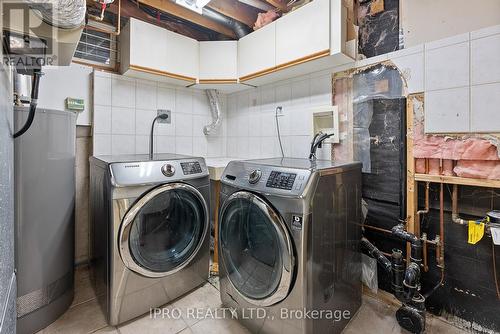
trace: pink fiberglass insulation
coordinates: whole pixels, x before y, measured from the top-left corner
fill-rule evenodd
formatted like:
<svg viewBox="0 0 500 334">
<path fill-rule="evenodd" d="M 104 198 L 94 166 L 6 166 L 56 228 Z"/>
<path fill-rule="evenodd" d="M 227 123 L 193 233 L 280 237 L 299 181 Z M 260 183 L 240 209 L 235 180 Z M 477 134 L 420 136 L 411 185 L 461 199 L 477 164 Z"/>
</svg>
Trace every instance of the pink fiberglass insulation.
<svg viewBox="0 0 500 334">
<path fill-rule="evenodd" d="M 428 159 L 428 168 L 427 173 L 433 175 L 445 175 L 450 176 L 455 175 L 461 177 L 485 179 L 500 179 L 500 161 L 498 149 L 490 140 L 474 136 L 465 136 L 461 138 L 441 135 L 425 135 L 424 130 L 423 121 L 416 121 L 413 134 L 414 146 L 413 154 L 416 159 L 416 173 L 426 173 L 425 159 Z M 453 161 L 457 161 L 455 167 L 453 167 Z"/>
<path fill-rule="evenodd" d="M 500 161 L 486 161 L 464 160 L 460 160 L 455 167 L 454 170 L 457 176 L 471 178 L 475 178 L 496 180 L 500 180 Z"/>
<path fill-rule="evenodd" d="M 488 140 L 474 137 L 468 137 L 464 139 L 433 135 L 425 135 L 423 125 L 421 122 L 415 124 L 414 135 L 414 158 L 429 158 L 444 159 L 459 160 L 463 159 L 468 160 L 499 160 L 497 147 Z"/>
</svg>

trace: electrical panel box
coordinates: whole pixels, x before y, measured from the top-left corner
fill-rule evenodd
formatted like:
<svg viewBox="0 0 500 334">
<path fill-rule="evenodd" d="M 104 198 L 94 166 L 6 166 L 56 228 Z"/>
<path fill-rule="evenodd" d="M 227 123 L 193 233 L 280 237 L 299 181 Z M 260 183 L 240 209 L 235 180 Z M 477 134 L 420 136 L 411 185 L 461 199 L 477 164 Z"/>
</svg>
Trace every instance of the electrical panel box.
<svg viewBox="0 0 500 334">
<path fill-rule="evenodd" d="M 325 106 L 313 109 L 313 135 L 319 132 L 328 133 L 328 134 L 333 133 L 333 136 L 325 140 L 326 143 L 330 143 L 334 144 L 340 142 L 339 129 L 339 123 L 338 106 Z"/>
</svg>

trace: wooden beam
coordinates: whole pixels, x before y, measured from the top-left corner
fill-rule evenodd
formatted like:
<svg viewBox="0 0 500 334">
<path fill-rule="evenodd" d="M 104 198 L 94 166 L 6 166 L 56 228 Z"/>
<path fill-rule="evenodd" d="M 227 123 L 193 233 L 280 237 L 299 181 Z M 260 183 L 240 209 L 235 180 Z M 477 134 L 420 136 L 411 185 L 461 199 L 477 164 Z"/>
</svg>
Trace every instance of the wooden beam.
<svg viewBox="0 0 500 334">
<path fill-rule="evenodd" d="M 453 184 L 469 186 L 491 188 L 500 188 L 500 180 L 477 179 L 452 176 L 433 175 L 427 174 L 415 174 L 415 180 L 420 181 L 436 183 Z"/>
<path fill-rule="evenodd" d="M 168 21 L 158 21 L 153 17 L 144 12 L 131 2 L 122 0 L 121 16 L 126 18 L 133 17 L 144 21 L 161 27 L 174 32 L 193 38 L 197 40 L 210 40 L 210 36 L 206 34 L 201 31 L 188 26 L 185 24 L 176 22 Z M 107 11 L 116 15 L 118 11 L 116 3 L 111 3 L 108 8 Z M 97 2 L 94 4 L 98 4 Z"/>
<path fill-rule="evenodd" d="M 257 18 L 259 11 L 252 7 L 235 0 L 212 0 L 208 3 L 207 7 L 215 10 L 220 13 L 233 19 L 241 22 L 245 24 L 250 27 L 253 27 L 255 22 Z"/>
<path fill-rule="evenodd" d="M 287 8 L 286 3 L 282 2 L 279 0 L 266 0 L 264 1 L 271 5 L 275 7 L 281 11 L 286 13 L 287 12 L 289 11 L 288 6 Z"/>
<path fill-rule="evenodd" d="M 182 6 L 178 5 L 173 2 L 169 0 L 137 0 L 142 4 L 150 6 L 180 18 L 199 25 L 211 30 L 218 32 L 229 37 L 236 38 L 236 37 L 233 31 L 227 27 L 223 25 L 205 17 L 193 11 Z"/>
</svg>

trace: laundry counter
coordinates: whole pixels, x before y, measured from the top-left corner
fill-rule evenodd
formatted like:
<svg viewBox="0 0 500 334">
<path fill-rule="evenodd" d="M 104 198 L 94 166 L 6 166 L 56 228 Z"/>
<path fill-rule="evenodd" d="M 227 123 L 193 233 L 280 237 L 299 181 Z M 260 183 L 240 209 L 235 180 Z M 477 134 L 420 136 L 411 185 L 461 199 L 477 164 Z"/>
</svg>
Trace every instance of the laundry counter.
<svg viewBox="0 0 500 334">
<path fill-rule="evenodd" d="M 214 158 L 205 158 L 206 164 L 208 168 L 210 176 L 210 179 L 216 181 L 220 181 L 220 179 L 225 168 L 228 164 L 230 161 L 237 160 L 241 160 L 241 159 L 226 157 L 218 157 Z"/>
</svg>

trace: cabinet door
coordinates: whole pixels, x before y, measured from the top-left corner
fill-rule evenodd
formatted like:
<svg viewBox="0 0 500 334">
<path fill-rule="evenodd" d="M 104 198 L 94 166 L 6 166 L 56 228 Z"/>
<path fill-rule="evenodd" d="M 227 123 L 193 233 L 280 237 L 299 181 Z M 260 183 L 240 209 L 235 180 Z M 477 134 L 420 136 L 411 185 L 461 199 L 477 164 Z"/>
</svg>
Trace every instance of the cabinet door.
<svg viewBox="0 0 500 334">
<path fill-rule="evenodd" d="M 323 52 L 329 50 L 330 46 L 330 7 L 329 0 L 313 0 L 312 2 L 284 16 L 276 21 L 276 63 L 278 66 Z"/>
<path fill-rule="evenodd" d="M 273 22 L 258 30 L 242 38 L 238 42 L 238 70 L 240 78 L 262 71 L 274 68 L 276 64 L 276 22 Z"/>
<path fill-rule="evenodd" d="M 205 42 L 200 42 L 200 65 L 199 76 L 200 80 L 206 80 L 236 79 L 238 75 L 237 63 L 238 41 L 207 41 Z"/>
<path fill-rule="evenodd" d="M 155 70 L 166 71 L 166 64 L 167 46 L 164 42 L 166 38 L 166 34 L 167 30 L 142 21 L 131 18 L 130 21 L 130 42 L 129 46 L 130 50 L 130 64 Z"/>
<path fill-rule="evenodd" d="M 165 30 L 166 36 L 165 45 L 166 43 L 166 51 L 165 64 L 167 72 L 193 78 L 197 78 L 199 73 L 199 42 L 191 38 L 169 31 Z"/>
</svg>

